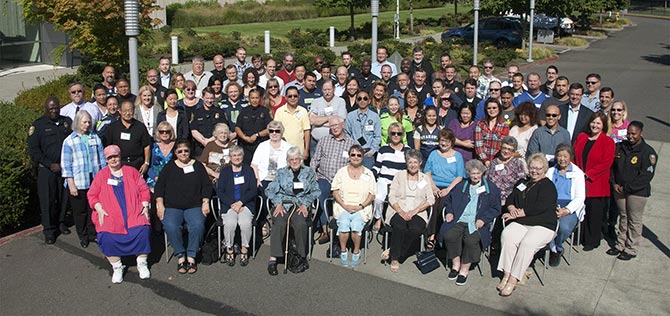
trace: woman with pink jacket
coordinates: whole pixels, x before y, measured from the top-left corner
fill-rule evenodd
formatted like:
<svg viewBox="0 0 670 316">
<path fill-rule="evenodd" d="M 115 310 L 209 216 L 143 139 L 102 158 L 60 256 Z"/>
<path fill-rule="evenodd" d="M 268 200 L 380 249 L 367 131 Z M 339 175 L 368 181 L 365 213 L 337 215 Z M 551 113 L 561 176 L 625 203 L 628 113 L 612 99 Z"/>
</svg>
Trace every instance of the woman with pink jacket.
<svg viewBox="0 0 670 316">
<path fill-rule="evenodd" d="M 87 195 L 92 210 L 92 220 L 97 232 L 98 247 L 113 267 L 112 283 L 119 283 L 123 282 L 123 271 L 125 267 L 121 262 L 120 256 L 137 255 L 137 268 L 141 279 L 148 279 L 150 275 L 147 262 L 147 257 L 151 250 L 150 245 L 150 228 L 148 210 L 150 198 L 150 191 L 141 174 L 135 169 L 129 166 L 122 166 L 120 159 L 120 148 L 114 144 L 104 148 L 104 154 L 107 161 L 108 167 L 103 169 L 95 176 Z"/>
</svg>

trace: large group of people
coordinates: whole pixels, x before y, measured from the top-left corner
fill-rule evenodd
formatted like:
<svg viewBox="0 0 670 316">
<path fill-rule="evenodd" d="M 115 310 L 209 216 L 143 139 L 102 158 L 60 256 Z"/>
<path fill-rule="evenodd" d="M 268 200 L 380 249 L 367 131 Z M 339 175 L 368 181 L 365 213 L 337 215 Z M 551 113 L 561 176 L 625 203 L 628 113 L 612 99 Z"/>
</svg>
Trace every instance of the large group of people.
<svg viewBox="0 0 670 316">
<path fill-rule="evenodd" d="M 342 53 L 343 65 L 334 68 L 317 55 L 313 65 L 295 64 L 294 54 L 285 54 L 278 69 L 278 61 L 253 56 L 247 63 L 245 48 L 239 47 L 234 62 L 226 66 L 222 55 L 214 57 L 214 70 L 205 71 L 203 57 L 193 57 L 192 70 L 185 74 L 171 72 L 168 58 L 161 56 L 157 69 L 151 69 L 137 96 L 128 91 L 128 79 L 116 78 L 113 66 L 104 67 L 102 83 L 94 87 L 90 103 L 81 82 L 68 85 L 71 102 L 63 107 L 55 96 L 46 99 L 44 116 L 36 120 L 28 132 L 29 153 L 38 166 L 38 190 L 46 244 L 54 244 L 58 235 L 70 233 L 63 216 L 69 203 L 82 248 L 95 241 L 112 266 L 114 283 L 122 282 L 124 268 L 120 256 L 137 255 L 137 269 L 142 279 L 151 277 L 147 261 L 151 233 L 164 231 L 176 257 L 178 273 L 196 273 L 198 252 L 204 236 L 206 217 L 213 211 L 223 225 L 222 263 L 247 265 L 254 245 L 250 244 L 253 224 L 272 242 L 267 271 L 276 276 L 278 259 L 288 255 L 287 230 L 291 227 L 297 256 L 308 255 L 308 227 L 313 217 L 319 244 L 330 242 L 330 217 L 336 221 L 341 265 L 356 268 L 360 262 L 363 230 L 377 231 L 390 226 L 389 246 L 381 255 L 395 273 L 414 251 L 420 236 L 424 235 L 427 249 L 446 248 L 448 279 L 466 285 L 470 267 L 480 261 L 482 251 L 495 242 L 499 245 L 501 281 L 497 287 L 503 297 L 511 295 L 538 250 L 549 246 L 551 267 L 560 265 L 563 244 L 578 224 L 582 226 L 584 252 L 598 248 L 604 235 L 615 245 L 606 253 L 626 262 L 636 256 L 642 229 L 642 216 L 658 158 L 654 150 L 643 139 L 643 123 L 629 120 L 628 103 L 614 98 L 614 89 L 601 86 L 602 77 L 595 73 L 586 75 L 585 86 L 558 74 L 558 67 L 548 66 L 544 84 L 539 73 L 520 74 L 518 65 L 509 65 L 506 78 L 495 78 L 493 61 L 485 60 L 482 69 L 474 64 L 461 82 L 449 54 L 440 55 L 440 69 L 434 69 L 419 46 L 398 68 L 387 60 L 389 50 L 379 46 L 375 61 L 362 60 L 360 70 L 353 65 L 351 53 Z M 241 237 L 234 237 L 239 224 Z M 491 229 L 500 224 L 502 232 Z"/>
</svg>

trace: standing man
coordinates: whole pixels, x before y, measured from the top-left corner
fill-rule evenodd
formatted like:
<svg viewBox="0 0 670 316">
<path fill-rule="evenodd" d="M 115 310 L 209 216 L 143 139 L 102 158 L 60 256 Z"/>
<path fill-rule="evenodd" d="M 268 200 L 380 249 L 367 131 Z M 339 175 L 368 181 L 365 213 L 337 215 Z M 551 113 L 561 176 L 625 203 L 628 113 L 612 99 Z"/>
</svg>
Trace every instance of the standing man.
<svg viewBox="0 0 670 316">
<path fill-rule="evenodd" d="M 240 86 L 244 86 L 244 84 L 242 80 L 237 78 L 239 78 L 237 70 L 237 68 L 233 65 L 232 64 L 225 67 L 225 76 L 219 78 L 225 78 L 225 79 L 222 83 L 222 88 L 225 93 L 226 86 L 231 82 L 237 82 Z"/>
<path fill-rule="evenodd" d="M 268 80 L 273 78 L 277 79 L 279 86 L 279 91 L 283 91 L 282 90 L 284 86 L 284 81 L 280 78 L 276 76 L 276 61 L 270 57 L 265 63 L 265 75 L 260 76 L 259 80 L 258 85 L 267 90 L 266 84 Z"/>
<path fill-rule="evenodd" d="M 463 84 L 457 80 L 457 74 L 455 66 L 451 65 L 447 65 L 444 69 L 444 85 L 445 89 L 449 89 L 458 95 L 462 100 L 465 95 L 463 90 L 464 90 Z"/>
<path fill-rule="evenodd" d="M 286 90 L 287 92 L 288 87 L 294 86 L 299 90 L 303 89 L 305 85 L 306 69 L 305 65 L 301 64 L 299 64 L 295 66 L 294 75 L 295 73 L 295 80 L 286 83 L 283 90 L 282 91 L 282 95 L 286 95 Z"/>
<path fill-rule="evenodd" d="M 540 75 L 534 72 L 532 72 L 527 75 L 528 90 L 522 93 L 514 98 L 513 103 L 515 107 L 524 102 L 533 102 L 538 110 L 541 106 L 543 101 L 550 97 L 540 90 Z"/>
<path fill-rule="evenodd" d="M 475 109 L 482 100 L 476 96 L 477 86 L 477 82 L 476 80 L 471 78 L 467 78 L 464 83 L 464 92 L 465 90 L 463 101 L 475 107 Z"/>
<path fill-rule="evenodd" d="M 424 55 L 423 51 L 421 47 L 418 46 L 413 49 L 413 61 L 411 64 L 411 68 L 410 72 L 413 73 L 418 69 L 423 69 L 425 72 L 428 79 L 432 78 L 434 70 L 432 65 L 429 61 L 424 59 Z"/>
<path fill-rule="evenodd" d="M 283 69 L 277 72 L 276 76 L 282 79 L 284 83 L 290 82 L 296 79 L 294 71 L 295 70 L 294 63 L 295 61 L 294 54 L 289 52 L 284 55 L 283 60 Z"/>
<path fill-rule="evenodd" d="M 526 152 L 526 158 L 535 153 L 543 153 L 551 164 L 554 159 L 555 150 L 558 145 L 562 143 L 570 145 L 571 141 L 569 132 L 558 124 L 561 117 L 561 114 L 558 106 L 554 105 L 549 105 L 546 110 L 546 124 L 537 128 L 532 134 Z"/>
<path fill-rule="evenodd" d="M 165 96 L 167 89 L 160 84 L 158 71 L 154 69 L 150 69 L 147 71 L 147 75 L 146 79 L 154 95 L 155 102 L 162 108 L 164 107 Z"/>
<path fill-rule="evenodd" d="M 496 82 L 501 83 L 501 81 L 493 75 L 494 67 L 492 60 L 485 60 L 483 63 L 484 73 L 477 78 L 478 82 L 478 87 L 477 96 L 480 98 L 484 98 L 488 93 L 488 89 L 491 82 Z M 539 83 L 538 86 L 539 89 Z"/>
<path fill-rule="evenodd" d="M 116 145 L 120 147 L 121 151 L 121 160 L 122 164 L 131 166 L 140 171 L 140 173 L 145 174 L 149 168 L 150 162 L 150 146 L 153 140 L 148 133 L 147 129 L 143 123 L 133 118 L 135 110 L 134 104 L 128 101 L 124 101 L 121 105 L 120 115 L 121 119 L 110 124 L 105 133 L 105 147 L 109 145 Z"/>
<path fill-rule="evenodd" d="M 377 57 L 377 61 L 373 63 L 372 62 L 371 73 L 378 77 L 381 77 L 381 67 L 386 64 L 390 66 L 392 70 L 392 76 L 396 76 L 398 73 L 396 66 L 392 63 L 387 60 L 388 56 L 388 49 L 383 46 L 379 46 L 376 53 Z"/>
<path fill-rule="evenodd" d="M 612 88 L 608 87 L 604 87 L 600 89 L 599 95 L 600 105 L 597 111 L 600 111 L 607 115 L 609 115 L 612 104 L 613 106 L 614 97 L 614 93 Z"/>
<path fill-rule="evenodd" d="M 170 87 L 171 79 L 172 79 L 171 66 L 171 62 L 170 57 L 166 55 L 162 55 L 159 60 L 159 64 L 158 66 L 159 70 L 160 82 L 162 86 L 166 89 Z"/>
<path fill-rule="evenodd" d="M 238 79 L 242 80 L 242 77 L 245 70 L 249 68 L 253 68 L 254 66 L 246 61 L 247 54 L 246 53 L 246 49 L 243 47 L 238 47 L 235 54 L 236 58 L 236 62 L 234 64 L 237 69 L 238 77 Z M 261 75 L 260 72 L 259 75 Z"/>
<path fill-rule="evenodd" d="M 202 97 L 202 91 L 208 84 L 210 78 L 214 75 L 208 71 L 204 71 L 204 57 L 197 55 L 192 58 L 192 70 L 188 72 L 184 75 L 186 81 L 191 80 L 196 83 L 196 97 Z"/>
<path fill-rule="evenodd" d="M 298 102 L 301 106 L 307 110 L 309 110 L 314 100 L 322 96 L 321 90 L 316 87 L 317 82 L 316 77 L 313 72 L 309 72 L 305 74 L 305 78 L 304 87 L 299 90 L 299 98 Z"/>
<path fill-rule="evenodd" d="M 538 113 L 541 125 L 546 124 L 545 118 L 545 114 L 547 106 L 552 105 L 557 105 L 560 107 L 569 103 L 569 98 L 568 91 L 570 83 L 568 78 L 564 76 L 559 76 L 556 80 L 554 87 L 554 93 L 551 97 L 544 100 L 542 104 Z"/>
<path fill-rule="evenodd" d="M 347 113 L 345 101 L 341 98 L 334 95 L 334 87 L 332 81 L 325 81 L 322 88 L 323 96 L 320 98 L 315 99 L 309 111 L 309 119 L 312 129 L 311 134 L 310 157 L 313 156 L 315 150 L 318 142 L 329 134 L 329 120 L 331 116 L 338 116 L 345 120 Z"/>
<path fill-rule="evenodd" d="M 83 110 L 87 111 L 91 116 L 91 126 L 94 127 L 96 126 L 98 121 L 102 118 L 102 114 L 96 105 L 92 103 L 86 101 L 84 97 L 85 93 L 85 89 L 83 85 L 78 82 L 74 82 L 76 83 L 71 83 L 68 87 L 69 96 L 71 100 L 71 102 L 60 109 L 60 115 L 69 117 L 71 121 L 74 121 L 75 116 L 78 111 Z"/>
<path fill-rule="evenodd" d="M 599 95 L 600 90 L 601 86 L 601 75 L 594 73 L 592 73 L 586 76 L 586 90 L 583 95 L 581 102 L 584 106 L 588 107 L 592 111 L 597 111 L 601 107 Z"/>
<path fill-rule="evenodd" d="M 637 256 L 637 247 L 641 238 L 643 229 L 643 214 L 646 203 L 651 193 L 651 182 L 654 176 L 658 156 L 653 148 L 643 140 L 643 123 L 636 121 L 632 121 L 627 130 L 627 138 L 617 145 L 613 169 L 612 185 L 613 185 L 615 201 L 620 213 L 619 224 L 619 232 L 615 248 L 609 249 L 606 253 L 624 261 L 628 261 Z"/>
<path fill-rule="evenodd" d="M 356 77 L 360 72 L 357 68 L 353 67 L 353 63 L 352 65 L 353 59 L 351 53 L 350 53 L 346 51 L 341 53 L 341 57 L 343 62 L 343 66 L 346 67 L 347 71 L 347 77 Z"/>
<path fill-rule="evenodd" d="M 414 73 L 413 78 L 413 82 L 410 86 L 410 89 L 414 90 L 417 94 L 419 99 L 419 104 L 423 104 L 427 97 L 431 91 L 431 87 L 426 85 L 426 80 L 428 77 L 426 72 L 422 69 L 417 69 Z"/>
<path fill-rule="evenodd" d="M 262 56 L 257 54 L 253 55 L 251 59 L 252 63 L 252 67 L 256 70 L 259 76 L 263 76 L 265 74 L 265 70 L 263 66 Z M 239 68 L 238 70 L 238 74 L 242 74 L 242 72 L 239 72 Z"/>
<path fill-rule="evenodd" d="M 364 149 L 363 161 L 362 164 L 367 168 L 372 170 L 374 163 L 374 157 L 380 147 L 381 141 L 381 124 L 380 117 L 373 111 L 369 110 L 370 98 L 368 92 L 359 92 L 356 98 L 359 108 L 347 114 L 345 121 L 345 131 L 347 135 L 358 142 Z"/>
<path fill-rule="evenodd" d="M 207 144 L 216 139 L 213 135 L 214 128 L 217 123 L 222 123 L 231 126 L 231 125 L 227 119 L 225 112 L 214 104 L 215 101 L 214 92 L 212 88 L 208 86 L 202 107 L 195 110 L 190 126 L 193 139 L 195 139 L 195 157 L 199 157 Z M 211 103 L 211 107 L 207 105 Z"/>
<path fill-rule="evenodd" d="M 108 96 L 115 95 L 116 93 L 115 80 L 116 82 L 115 75 L 115 70 L 113 66 L 109 65 L 108 65 L 106 66 L 105 66 L 101 75 L 102 75 L 103 80 L 101 84 L 106 88 L 106 93 Z"/>
<path fill-rule="evenodd" d="M 556 66 L 555 65 L 551 65 L 547 67 L 546 72 L 546 78 L 547 78 L 546 82 L 541 85 L 540 90 L 544 93 L 551 96 L 555 91 L 555 84 L 558 77 L 558 70 Z"/>
<path fill-rule="evenodd" d="M 319 56 L 316 56 L 314 59 L 314 69 L 312 72 L 316 75 L 317 79 L 317 81 L 321 79 L 322 77 L 321 73 L 322 71 L 322 66 L 324 65 L 324 61 L 323 57 Z"/>
<path fill-rule="evenodd" d="M 310 130 L 311 126 L 308 111 L 303 107 L 298 105 L 299 93 L 296 87 L 289 87 L 286 91 L 287 102 L 275 112 L 274 120 L 282 122 L 284 128 L 284 132 L 283 136 L 288 143 L 301 149 L 304 154 L 306 161 L 310 150 Z M 312 72 L 307 75 L 313 77 Z"/>
<path fill-rule="evenodd" d="M 489 83 L 489 87 L 487 90 L 489 94 L 483 99 L 479 102 L 476 109 L 475 122 L 485 118 L 486 114 L 486 102 L 489 98 L 496 99 L 500 102 L 501 90 L 501 85 L 499 81 L 493 81 Z M 502 108 L 501 111 L 502 113 Z"/>
<path fill-rule="evenodd" d="M 341 66 L 337 68 L 336 73 L 335 92 L 334 92 L 336 97 L 341 97 L 345 91 L 346 90 L 347 74 L 347 68 L 343 66 Z"/>
<path fill-rule="evenodd" d="M 41 222 L 46 244 L 54 244 L 59 233 L 66 235 L 71 232 L 64 223 L 66 203 L 65 199 L 67 192 L 64 188 L 60 165 L 62 143 L 71 133 L 72 120 L 68 117 L 59 114 L 60 108 L 60 101 L 53 95 L 45 101 L 44 116 L 35 120 L 28 131 L 28 150 L 32 161 L 38 164 L 37 173 L 37 186 L 41 215 Z"/>
<path fill-rule="evenodd" d="M 136 99 L 136 95 L 135 95 L 130 92 L 130 88 L 129 81 L 124 78 L 120 78 L 122 79 L 117 80 L 116 84 L 117 92 L 117 98 L 119 99 L 119 103 L 122 103 L 124 101 L 129 101 L 132 103 L 134 103 Z"/>
<path fill-rule="evenodd" d="M 372 68 L 370 60 L 364 60 L 361 65 L 361 71 L 357 78 L 359 85 L 361 91 L 369 92 L 371 88 L 374 81 L 376 80 L 380 80 L 380 77 L 372 73 L 371 70 Z M 381 71 L 381 65 L 380 68 Z"/>
<path fill-rule="evenodd" d="M 567 105 L 560 107 L 561 113 L 561 117 L 558 124 L 565 128 L 570 133 L 572 142 L 576 141 L 578 135 L 583 132 L 588 132 L 589 128 L 589 119 L 594 112 L 581 104 L 583 92 L 583 86 L 577 82 L 570 85 L 569 92 L 569 102 Z"/>
<path fill-rule="evenodd" d="M 220 78 L 225 78 L 226 70 L 224 57 L 221 55 L 217 55 L 213 57 L 214 70 L 213 68 L 210 72 L 211 72 L 213 76 L 217 76 Z"/>
<path fill-rule="evenodd" d="M 527 88 L 525 84 L 524 83 L 524 77 L 522 73 L 518 72 L 519 73 L 514 74 L 512 78 L 512 86 L 514 93 L 515 97 L 523 93 Z"/>
</svg>

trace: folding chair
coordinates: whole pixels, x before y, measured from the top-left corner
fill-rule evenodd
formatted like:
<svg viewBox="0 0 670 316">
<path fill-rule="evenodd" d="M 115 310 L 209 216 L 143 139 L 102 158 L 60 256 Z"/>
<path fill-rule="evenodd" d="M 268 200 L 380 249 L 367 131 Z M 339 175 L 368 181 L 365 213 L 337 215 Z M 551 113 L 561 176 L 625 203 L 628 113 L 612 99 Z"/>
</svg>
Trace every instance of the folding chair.
<svg viewBox="0 0 670 316">
<path fill-rule="evenodd" d="M 384 234 L 383 252 L 388 249 L 388 244 L 389 234 L 393 233 L 393 228 L 389 225 L 385 223 L 386 216 L 387 216 L 386 212 L 390 206 L 386 200 L 384 203 L 385 204 L 381 219 L 383 224 L 379 232 Z M 427 230 L 427 226 L 420 236 L 420 250 L 422 253 L 425 249 L 425 237 Z M 430 221 L 431 217 L 433 214 L 433 206 L 431 206 L 426 210 L 427 214 L 428 221 Z M 385 266 L 388 262 L 384 261 Z"/>
<path fill-rule="evenodd" d="M 543 277 L 544 279 L 546 271 L 550 267 L 548 266 L 550 251 L 551 253 L 550 246 L 551 241 L 542 248 L 535 253 L 535 257 L 533 261 L 531 261 L 531 266 L 537 277 L 542 286 L 544 286 Z M 543 262 L 543 271 L 541 278 L 534 264 L 535 259 L 537 259 L 539 253 L 545 253 L 540 257 Z M 557 221 L 556 226 L 554 234 L 551 240 L 553 241 L 556 237 L 559 226 L 559 223 Z M 503 228 L 506 228 L 506 223 L 503 219 Z"/>
<path fill-rule="evenodd" d="M 480 260 L 476 265 L 481 277 L 482 276 L 483 278 L 483 274 L 481 268 L 482 257 L 485 257 L 488 261 L 492 260 L 490 258 L 490 252 L 491 244 L 489 241 L 489 245 L 485 248 L 487 249 L 482 249 L 482 251 L 480 255 Z M 492 234 L 493 228 L 496 222 L 496 218 L 494 218 L 492 222 L 490 224 L 489 230 L 492 236 Z"/>
<path fill-rule="evenodd" d="M 372 239 L 371 231 L 372 231 L 373 220 L 369 220 L 365 225 L 361 233 L 362 243 L 360 246 L 363 252 L 364 259 L 363 264 L 367 264 L 367 250 Z M 328 244 L 331 253 L 329 262 L 333 262 L 333 256 L 332 252 L 333 246 L 333 242 L 335 242 L 335 233 L 338 229 L 337 220 L 332 216 L 328 224 L 330 231 L 330 240 Z M 333 198 L 331 197 L 325 200 L 324 210 L 329 214 L 333 214 L 332 206 L 335 202 Z M 339 242 L 339 239 L 336 241 Z"/>
<path fill-rule="evenodd" d="M 174 251 L 173 253 L 168 255 L 169 251 L 169 247 L 170 245 L 168 241 L 167 234 L 164 229 L 163 234 L 164 232 L 165 257 L 166 263 L 170 263 L 169 262 L 174 255 Z M 217 197 L 212 197 L 209 202 L 210 206 L 210 212 L 214 217 L 217 223 L 218 221 L 216 215 L 213 214 L 217 213 L 213 210 L 215 210 L 214 206 L 219 204 L 214 202 L 215 198 Z M 186 230 L 187 232 L 187 228 L 182 225 L 182 236 Z M 219 258 L 221 255 L 220 246 L 219 248 Z M 220 231 L 219 233 L 219 246 L 220 244 Z"/>
<path fill-rule="evenodd" d="M 221 201 L 217 198 L 212 198 L 210 201 L 216 200 L 217 201 L 212 203 L 212 206 L 216 205 L 217 209 L 216 210 L 212 207 L 212 213 L 214 217 L 217 226 L 218 251 L 218 259 L 222 258 L 222 236 L 223 224 L 220 211 L 222 210 Z M 252 258 L 255 259 L 257 254 L 256 245 L 256 224 L 264 204 L 264 199 L 260 195 L 257 199 L 259 204 L 257 206 L 258 210 L 254 216 L 252 220 L 252 235 L 251 246 L 249 250 L 252 251 Z"/>
<path fill-rule="evenodd" d="M 311 260 L 312 258 L 313 236 L 313 224 L 319 205 L 319 201 L 317 197 L 308 208 L 308 213 L 306 219 L 306 224 L 308 228 L 308 259 Z M 272 218 L 273 206 L 270 199 L 266 198 L 266 205 L 268 210 L 267 219 L 268 223 L 271 223 L 272 223 Z M 287 229 L 290 229 L 290 223 L 287 223 Z M 271 224 L 269 225 L 271 230 Z"/>
</svg>

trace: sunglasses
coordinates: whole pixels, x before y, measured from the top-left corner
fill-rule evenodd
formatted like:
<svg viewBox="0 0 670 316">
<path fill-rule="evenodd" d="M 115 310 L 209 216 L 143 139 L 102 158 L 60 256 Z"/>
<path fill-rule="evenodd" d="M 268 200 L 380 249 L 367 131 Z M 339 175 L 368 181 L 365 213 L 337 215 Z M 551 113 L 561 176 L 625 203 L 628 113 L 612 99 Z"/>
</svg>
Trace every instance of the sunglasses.
<svg viewBox="0 0 670 316">
<path fill-rule="evenodd" d="M 492 69 L 495 67 L 491 66 L 484 66 L 485 69 Z"/>
<path fill-rule="evenodd" d="M 613 108 L 610 110 L 613 112 L 623 112 L 624 110 L 625 109 Z"/>
<path fill-rule="evenodd" d="M 489 88 L 489 91 L 499 91 L 502 89 L 498 88 Z"/>
<path fill-rule="evenodd" d="M 189 88 L 187 88 L 183 90 L 187 91 L 195 91 L 195 89 Z"/>
<path fill-rule="evenodd" d="M 280 129 L 268 129 L 268 131 L 270 134 L 274 133 L 278 134 L 282 132 L 281 131 Z"/>
<path fill-rule="evenodd" d="M 402 136 L 403 133 L 401 132 L 390 132 L 389 134 L 392 136 Z"/>
<path fill-rule="evenodd" d="M 172 132 L 168 130 L 159 130 L 159 133 L 162 134 L 169 134 Z"/>
<path fill-rule="evenodd" d="M 369 97 L 365 96 L 361 97 L 357 97 L 356 100 L 359 101 L 364 101 L 362 100 L 367 101 L 369 100 Z"/>
<path fill-rule="evenodd" d="M 586 84 L 589 85 L 594 85 L 598 83 L 598 81 L 587 81 Z"/>
<path fill-rule="evenodd" d="M 352 153 L 351 152 L 350 157 L 356 157 L 361 158 L 362 156 L 362 154 L 358 153 Z"/>
<path fill-rule="evenodd" d="M 70 91 L 71 94 L 75 94 L 82 93 L 84 92 L 81 90 L 73 90 L 75 91 Z"/>
<path fill-rule="evenodd" d="M 190 150 L 186 149 L 181 149 L 183 150 L 177 150 L 176 153 L 179 154 L 186 154 L 190 153 Z"/>
<path fill-rule="evenodd" d="M 278 88 L 278 85 L 268 85 L 268 89 L 277 88 Z"/>
<path fill-rule="evenodd" d="M 290 95 L 287 95 L 286 98 L 299 98 L 299 96 L 294 94 Z"/>
<path fill-rule="evenodd" d="M 546 116 L 546 117 L 550 117 L 554 118 L 559 116 L 559 114 L 551 114 L 547 113 Z"/>
</svg>

